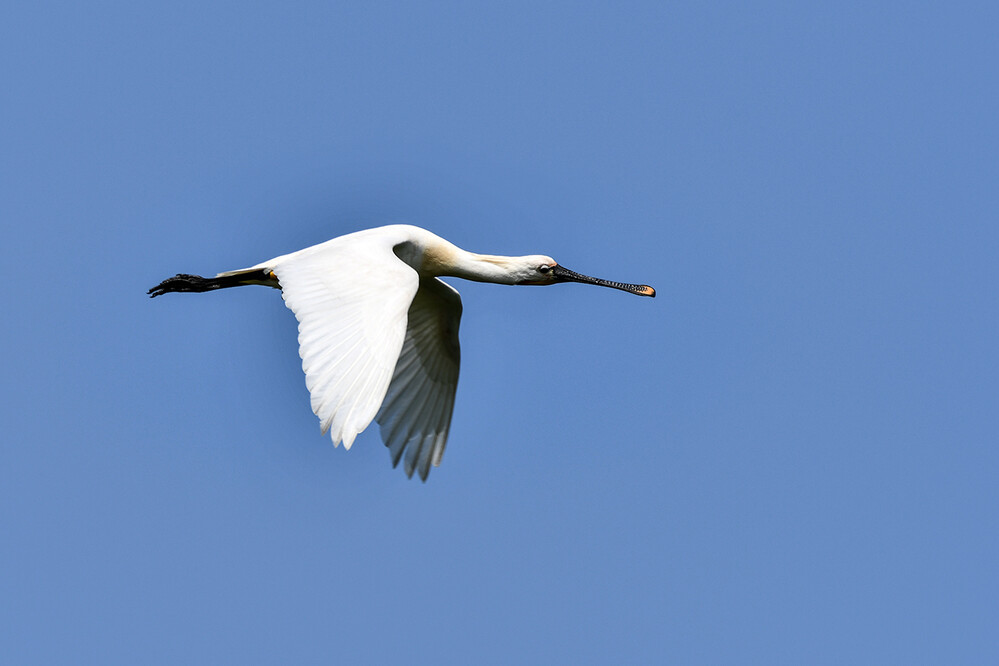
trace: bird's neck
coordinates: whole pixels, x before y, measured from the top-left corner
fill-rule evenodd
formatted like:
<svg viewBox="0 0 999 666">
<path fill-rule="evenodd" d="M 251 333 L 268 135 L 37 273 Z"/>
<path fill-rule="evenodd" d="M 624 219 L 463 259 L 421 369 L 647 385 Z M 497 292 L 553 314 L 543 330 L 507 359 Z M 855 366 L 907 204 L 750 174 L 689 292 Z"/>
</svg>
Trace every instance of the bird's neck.
<svg viewBox="0 0 999 666">
<path fill-rule="evenodd" d="M 456 252 L 453 253 L 447 266 L 442 268 L 441 275 L 461 278 L 474 281 L 504 284 L 516 284 L 520 278 L 517 274 L 516 258 L 494 255 L 478 254 L 455 248 Z"/>
</svg>

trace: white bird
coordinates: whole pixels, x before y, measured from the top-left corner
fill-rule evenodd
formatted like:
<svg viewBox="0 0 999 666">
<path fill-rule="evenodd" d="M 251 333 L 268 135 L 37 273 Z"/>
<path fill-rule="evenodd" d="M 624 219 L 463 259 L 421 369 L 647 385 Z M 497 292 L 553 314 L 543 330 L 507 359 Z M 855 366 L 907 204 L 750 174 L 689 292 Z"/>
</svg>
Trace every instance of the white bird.
<svg viewBox="0 0 999 666">
<path fill-rule="evenodd" d="M 147 291 L 153 297 L 172 292 L 200 292 L 245 285 L 263 285 L 281 289 L 283 298 L 298 320 L 300 354 L 313 409 L 320 421 L 323 434 L 330 432 L 333 443 L 349 449 L 358 435 L 376 418 L 395 467 L 405 453 L 404 471 L 411 478 L 415 470 L 425 482 L 431 465 L 439 466 L 447 442 L 459 372 L 460 355 L 458 333 L 462 307 L 458 291 L 438 278 L 442 276 L 511 285 L 546 285 L 561 282 L 578 282 L 605 286 L 652 298 L 656 291 L 650 286 L 612 282 L 577 274 L 544 255 L 509 257 L 477 254 L 465 251 L 421 227 L 393 225 L 353 233 L 243 269 L 221 273 L 214 278 L 179 273 Z"/>
</svg>

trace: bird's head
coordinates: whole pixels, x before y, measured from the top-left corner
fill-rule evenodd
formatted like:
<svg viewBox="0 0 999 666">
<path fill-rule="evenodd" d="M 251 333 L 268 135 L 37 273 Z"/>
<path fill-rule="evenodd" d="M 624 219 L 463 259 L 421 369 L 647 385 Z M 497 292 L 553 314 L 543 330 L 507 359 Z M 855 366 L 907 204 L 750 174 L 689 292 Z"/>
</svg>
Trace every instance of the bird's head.
<svg viewBox="0 0 999 666">
<path fill-rule="evenodd" d="M 553 268 L 558 264 L 551 257 L 540 255 L 530 255 L 521 257 L 512 258 L 510 269 L 514 277 L 514 284 L 523 285 L 545 285 L 554 283 Z"/>
<path fill-rule="evenodd" d="M 565 282 L 576 282 L 614 288 L 638 295 L 651 297 L 655 297 L 656 293 L 652 286 L 614 282 L 580 274 L 561 266 L 550 257 L 542 255 L 531 255 L 517 258 L 517 272 L 518 278 L 515 284 L 522 285 L 547 285 Z"/>
</svg>

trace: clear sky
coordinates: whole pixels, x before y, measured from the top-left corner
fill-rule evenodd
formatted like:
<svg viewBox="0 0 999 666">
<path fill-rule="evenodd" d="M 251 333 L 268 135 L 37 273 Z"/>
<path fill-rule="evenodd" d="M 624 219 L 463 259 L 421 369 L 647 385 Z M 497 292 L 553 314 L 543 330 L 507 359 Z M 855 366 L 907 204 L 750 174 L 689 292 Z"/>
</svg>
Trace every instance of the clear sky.
<svg viewBox="0 0 999 666">
<path fill-rule="evenodd" d="M 0 9 L 0 216 L 4 278 L 0 426 L 0 658 L 6 663 L 663 663 L 694 664 L 999 663 L 999 298 L 999 93 L 995 3 L 554 3 L 172 2 L 14 2 Z M 374 427 L 346 453 L 318 433 L 297 355 L 295 320 L 276 292 L 258 287 L 148 300 L 145 290 L 176 271 L 208 274 L 247 266 L 354 230 L 400 221 L 423 226 L 469 250 L 499 254 L 544 253 L 578 272 L 656 286 L 655 300 L 580 285 L 522 288 L 455 282 L 464 297 L 462 373 L 447 455 L 425 485 L 394 469 Z"/>
</svg>

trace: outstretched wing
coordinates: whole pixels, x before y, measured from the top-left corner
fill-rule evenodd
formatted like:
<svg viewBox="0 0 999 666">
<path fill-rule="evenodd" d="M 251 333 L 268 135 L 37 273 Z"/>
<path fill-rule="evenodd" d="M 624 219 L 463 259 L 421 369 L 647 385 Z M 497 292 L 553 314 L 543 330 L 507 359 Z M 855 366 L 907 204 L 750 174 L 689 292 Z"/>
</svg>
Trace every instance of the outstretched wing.
<svg viewBox="0 0 999 666">
<path fill-rule="evenodd" d="M 268 268 L 276 274 L 286 304 L 294 313 L 299 323 L 300 355 L 313 410 L 320 420 L 323 433 L 329 431 L 335 446 L 341 441 L 349 449 L 357 435 L 367 427 L 376 415 L 388 389 L 406 334 L 407 313 L 419 286 L 419 274 L 395 256 L 390 243 L 378 238 L 366 239 L 356 234 L 350 243 L 338 243 L 339 239 L 273 260 Z"/>
<path fill-rule="evenodd" d="M 383 440 L 390 450 L 393 466 L 397 465 L 405 451 L 404 471 L 411 477 L 415 470 L 425 482 L 432 462 L 435 467 L 440 464 L 448 436 L 458 379 L 460 360 L 460 351 L 458 333 L 462 308 L 460 296 L 456 290 L 437 278 L 423 280 L 409 308 L 405 338 L 388 391 L 377 417 Z"/>
</svg>

